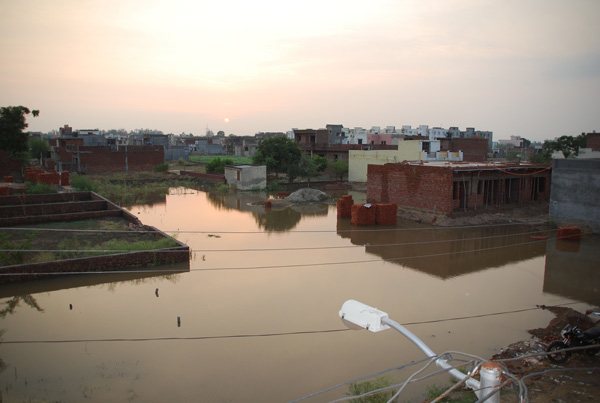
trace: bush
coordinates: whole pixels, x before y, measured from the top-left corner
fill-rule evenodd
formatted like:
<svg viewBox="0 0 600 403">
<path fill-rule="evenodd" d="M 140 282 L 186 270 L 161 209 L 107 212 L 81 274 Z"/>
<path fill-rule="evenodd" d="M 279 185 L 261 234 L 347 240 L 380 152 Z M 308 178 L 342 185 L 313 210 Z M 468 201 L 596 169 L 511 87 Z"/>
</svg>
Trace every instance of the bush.
<svg viewBox="0 0 600 403">
<path fill-rule="evenodd" d="M 27 194 L 38 194 L 57 193 L 57 191 L 53 186 L 46 184 L 40 183 L 36 183 L 28 182 L 27 185 Z"/>
<path fill-rule="evenodd" d="M 206 166 L 206 172 L 210 174 L 215 173 L 224 173 L 224 166 L 228 165 L 232 165 L 234 164 L 233 160 L 229 158 L 223 159 L 222 160 L 219 156 L 209 162 Z"/>
<path fill-rule="evenodd" d="M 166 163 L 162 163 L 155 166 L 154 171 L 155 172 L 167 172 L 169 167 L 170 166 Z"/>
<path fill-rule="evenodd" d="M 72 177 L 71 176 L 70 182 L 73 187 L 74 187 L 79 191 L 96 191 L 97 189 L 97 185 L 90 179 L 84 176 L 80 175 L 76 175 Z"/>
</svg>

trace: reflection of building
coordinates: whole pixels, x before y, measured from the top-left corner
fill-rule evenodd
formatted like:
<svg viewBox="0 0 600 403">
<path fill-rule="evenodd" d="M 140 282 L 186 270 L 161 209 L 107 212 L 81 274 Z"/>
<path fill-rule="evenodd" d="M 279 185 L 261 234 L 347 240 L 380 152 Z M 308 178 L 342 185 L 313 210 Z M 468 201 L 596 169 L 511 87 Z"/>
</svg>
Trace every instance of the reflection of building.
<svg viewBox="0 0 600 403">
<path fill-rule="evenodd" d="M 548 201 L 550 194 L 550 168 L 542 165 L 436 162 L 424 163 L 420 162 L 404 162 L 368 166 L 367 181 L 367 198 L 369 202 L 380 203 L 397 203 L 399 207 L 415 208 L 449 215 L 461 212 L 475 212 L 510 205 L 518 205 L 535 201 Z"/>
<path fill-rule="evenodd" d="M 412 222 L 409 228 L 394 227 L 388 231 L 361 231 L 351 226 L 349 220 L 338 220 L 337 234 L 343 238 L 349 238 L 354 245 L 365 245 L 365 251 L 389 262 L 414 269 L 444 279 L 479 271 L 541 256 L 546 252 L 545 241 L 536 241 L 529 239 L 525 228 L 514 226 L 500 226 L 458 229 L 443 229 L 415 228 Z"/>
<path fill-rule="evenodd" d="M 554 239 L 548 241 L 546 249 L 546 262 L 543 291 L 549 293 L 576 300 L 597 304 L 600 297 L 600 255 L 600 236 L 584 236 L 580 242 Z"/>
<path fill-rule="evenodd" d="M 264 203 L 268 196 L 263 192 L 236 192 L 227 194 L 207 193 L 207 199 L 213 204 L 218 207 L 248 212 L 252 214 L 260 227 L 267 231 L 283 231 L 293 229 L 301 220 L 303 216 L 328 215 L 329 205 L 321 203 L 315 203 L 294 205 L 287 207 L 279 208 L 275 207 L 266 209 Z"/>
</svg>

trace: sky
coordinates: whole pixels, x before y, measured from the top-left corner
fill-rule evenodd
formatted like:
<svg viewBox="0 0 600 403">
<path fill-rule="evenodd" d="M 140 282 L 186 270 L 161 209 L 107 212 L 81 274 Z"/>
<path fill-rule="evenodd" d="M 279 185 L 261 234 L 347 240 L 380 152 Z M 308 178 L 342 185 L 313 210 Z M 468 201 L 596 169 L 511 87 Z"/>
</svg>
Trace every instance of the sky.
<svg viewBox="0 0 600 403">
<path fill-rule="evenodd" d="M 28 114 L 29 130 L 46 132 L 68 124 L 75 129 L 156 129 L 166 133 L 203 135 L 207 129 L 239 135 L 341 124 L 345 127 L 397 126 L 467 127 L 494 132 L 494 141 L 516 135 L 535 141 L 600 130 L 600 35 L 598 31 L 600 0 L 261 0 L 18 0 L 0 0 L 0 106 L 21 105 L 41 111 L 37 119 Z"/>
</svg>

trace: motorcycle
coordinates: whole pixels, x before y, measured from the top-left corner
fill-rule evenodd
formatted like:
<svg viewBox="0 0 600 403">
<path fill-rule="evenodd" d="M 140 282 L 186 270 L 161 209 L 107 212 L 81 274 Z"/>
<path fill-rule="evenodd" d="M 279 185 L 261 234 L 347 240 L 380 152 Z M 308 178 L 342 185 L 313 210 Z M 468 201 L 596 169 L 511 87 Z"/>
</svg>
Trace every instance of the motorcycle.
<svg viewBox="0 0 600 403">
<path fill-rule="evenodd" d="M 547 347 L 548 358 L 552 363 L 559 364 L 565 363 L 569 359 L 573 353 L 578 353 L 585 354 L 589 356 L 593 356 L 600 352 L 600 327 L 595 326 L 587 330 L 583 331 L 576 325 L 567 325 L 561 332 L 563 339 L 562 341 L 554 341 Z M 566 349 L 575 347 L 590 347 L 585 349 L 569 351 L 563 351 Z"/>
</svg>

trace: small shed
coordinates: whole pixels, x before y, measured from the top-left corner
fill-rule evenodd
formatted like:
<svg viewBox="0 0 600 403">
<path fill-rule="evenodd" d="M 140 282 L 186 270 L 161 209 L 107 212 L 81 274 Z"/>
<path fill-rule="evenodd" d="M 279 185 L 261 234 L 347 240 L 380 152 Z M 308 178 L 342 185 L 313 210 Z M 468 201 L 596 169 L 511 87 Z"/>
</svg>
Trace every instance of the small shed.
<svg viewBox="0 0 600 403">
<path fill-rule="evenodd" d="M 257 189 L 262 190 L 266 188 L 267 184 L 266 165 L 251 165 L 247 164 L 245 165 L 225 166 L 224 169 L 225 178 L 230 188 L 233 187 L 240 190 L 252 190 Z"/>
</svg>

